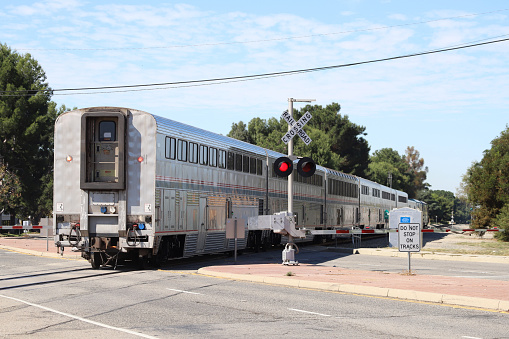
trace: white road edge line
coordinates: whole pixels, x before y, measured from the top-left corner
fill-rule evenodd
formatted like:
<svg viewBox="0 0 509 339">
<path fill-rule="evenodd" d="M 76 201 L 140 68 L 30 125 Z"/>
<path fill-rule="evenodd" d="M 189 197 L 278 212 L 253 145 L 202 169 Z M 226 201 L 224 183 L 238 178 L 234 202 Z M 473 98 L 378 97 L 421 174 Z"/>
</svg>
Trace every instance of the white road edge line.
<svg viewBox="0 0 509 339">
<path fill-rule="evenodd" d="M 40 305 L 36 304 L 16 298 L 3 295 L 0 294 L 0 298 L 1 297 L 19 302 L 31 306 L 35 307 L 51 312 L 71 318 L 94 325 L 126 333 L 145 338 L 158 339 L 155 337 L 141 333 L 126 329 L 112 326 L 101 323 L 64 312 L 62 312 Z"/>
<path fill-rule="evenodd" d="M 181 290 L 176 289 L 166 288 L 167 290 L 183 293 L 198 295 L 203 295 L 200 293 L 192 292 Z"/>
<path fill-rule="evenodd" d="M 331 317 L 331 315 L 324 314 L 308 311 L 291 308 L 288 308 L 288 310 L 299 312 L 310 314 L 322 316 L 327 317 Z"/>
</svg>

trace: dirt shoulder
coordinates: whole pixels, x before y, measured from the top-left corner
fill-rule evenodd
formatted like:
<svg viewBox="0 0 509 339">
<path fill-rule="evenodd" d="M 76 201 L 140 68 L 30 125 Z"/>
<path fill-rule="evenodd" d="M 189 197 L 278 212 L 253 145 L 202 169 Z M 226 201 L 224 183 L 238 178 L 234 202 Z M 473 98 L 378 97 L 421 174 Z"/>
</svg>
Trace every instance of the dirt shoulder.
<svg viewBox="0 0 509 339">
<path fill-rule="evenodd" d="M 452 231 L 454 232 L 440 233 L 424 233 L 423 243 L 424 242 L 423 250 L 427 251 L 447 253 L 466 254 L 491 255 L 509 256 L 509 243 L 500 241 L 494 238 L 495 233 L 489 232 L 486 233 L 482 236 L 475 232 L 470 232 Z M 461 225 L 457 225 L 453 229 L 459 230 L 463 228 L 468 228 L 468 225 L 464 225 L 465 227 Z"/>
</svg>

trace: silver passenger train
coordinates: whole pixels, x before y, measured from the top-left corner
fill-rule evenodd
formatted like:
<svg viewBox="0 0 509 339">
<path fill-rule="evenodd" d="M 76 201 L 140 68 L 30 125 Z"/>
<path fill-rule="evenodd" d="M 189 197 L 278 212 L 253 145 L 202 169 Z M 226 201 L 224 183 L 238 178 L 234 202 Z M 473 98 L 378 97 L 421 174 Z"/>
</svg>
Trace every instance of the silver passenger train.
<svg viewBox="0 0 509 339">
<path fill-rule="evenodd" d="M 161 263 L 170 258 L 181 258 L 210 253 L 232 251 L 235 243 L 226 237 L 225 227 L 229 218 L 247 219 L 253 216 L 276 213 L 287 209 L 287 178 L 277 177 L 272 167 L 275 160 L 284 155 L 267 149 L 134 109 L 114 107 L 93 107 L 66 112 L 58 117 L 55 124 L 54 195 L 54 224 L 55 244 L 63 249 L 69 247 L 81 253 L 96 268 L 125 259 Z M 355 176 L 318 166 L 311 178 L 295 174 L 294 191 L 294 212 L 298 226 L 309 229 L 388 228 L 387 214 L 391 209 L 409 206 L 408 194 Z M 239 239 L 238 248 L 265 246 L 281 243 L 281 236 L 270 231 L 250 231 L 246 226 L 245 239 Z"/>
</svg>

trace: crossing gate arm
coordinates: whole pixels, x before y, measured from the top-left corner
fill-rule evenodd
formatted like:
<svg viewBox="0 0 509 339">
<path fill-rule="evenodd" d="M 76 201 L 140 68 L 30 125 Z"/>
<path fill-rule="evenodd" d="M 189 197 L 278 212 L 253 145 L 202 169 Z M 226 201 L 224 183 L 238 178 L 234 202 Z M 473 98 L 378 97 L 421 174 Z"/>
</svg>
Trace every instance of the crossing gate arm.
<svg viewBox="0 0 509 339">
<path fill-rule="evenodd" d="M 0 226 L 0 230 L 7 229 L 40 229 L 50 229 L 53 227 L 51 226 L 42 226 L 38 225 L 26 226 L 14 225 L 16 226 Z"/>
<path fill-rule="evenodd" d="M 384 234 L 398 232 L 398 229 L 371 229 L 367 230 L 363 229 L 351 229 L 347 230 L 343 229 L 333 230 L 321 230 L 303 229 L 307 234 L 318 235 L 323 235 L 346 234 Z M 504 232 L 504 229 L 492 228 L 494 229 L 462 229 L 457 231 L 470 232 Z M 455 230 L 450 229 L 446 229 L 442 230 L 436 229 L 422 229 L 421 232 L 424 233 L 447 233 Z"/>
</svg>

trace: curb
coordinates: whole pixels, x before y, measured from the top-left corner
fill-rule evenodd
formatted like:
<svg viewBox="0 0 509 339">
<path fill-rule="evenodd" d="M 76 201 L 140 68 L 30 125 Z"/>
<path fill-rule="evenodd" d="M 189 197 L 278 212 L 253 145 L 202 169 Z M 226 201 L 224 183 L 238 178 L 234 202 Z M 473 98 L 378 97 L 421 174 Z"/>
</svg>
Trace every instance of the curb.
<svg viewBox="0 0 509 339">
<path fill-rule="evenodd" d="M 196 272 L 203 275 L 234 280 L 269 284 L 292 287 L 314 289 L 326 291 L 367 295 L 379 297 L 391 298 L 452 305 L 480 308 L 505 312 L 509 312 L 509 301 L 483 298 L 462 296 L 428 292 L 424 292 L 389 288 L 330 283 L 306 280 L 297 280 L 280 277 L 268 277 L 257 275 L 239 274 L 218 272 L 205 268 L 201 268 Z"/>
</svg>

